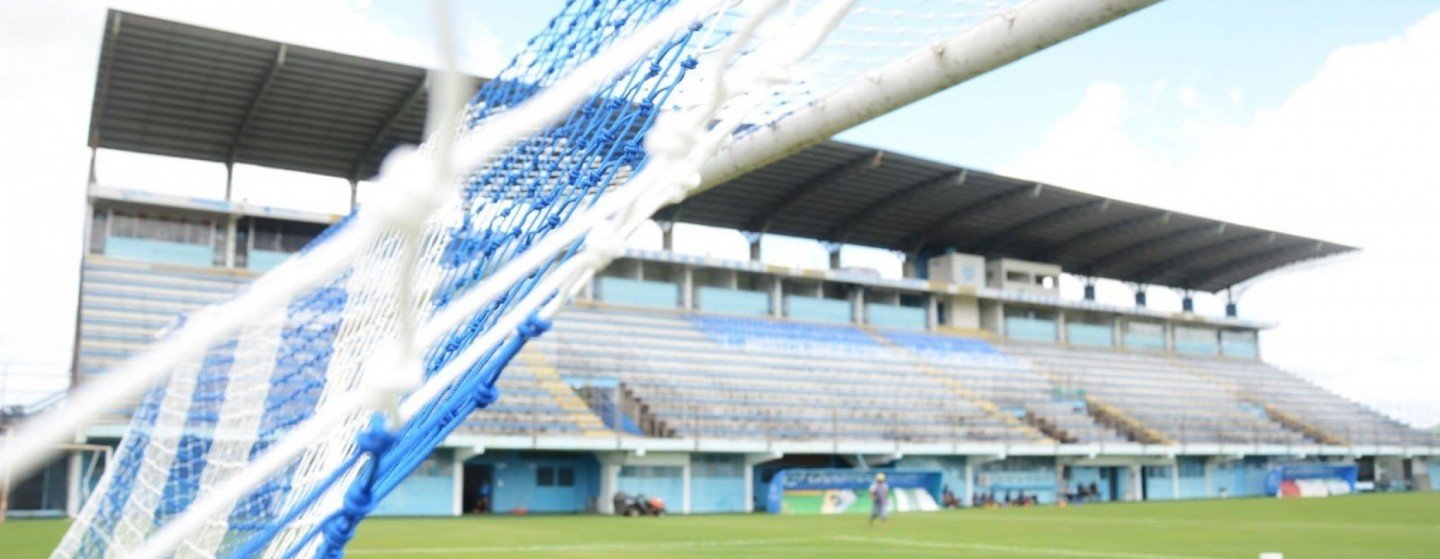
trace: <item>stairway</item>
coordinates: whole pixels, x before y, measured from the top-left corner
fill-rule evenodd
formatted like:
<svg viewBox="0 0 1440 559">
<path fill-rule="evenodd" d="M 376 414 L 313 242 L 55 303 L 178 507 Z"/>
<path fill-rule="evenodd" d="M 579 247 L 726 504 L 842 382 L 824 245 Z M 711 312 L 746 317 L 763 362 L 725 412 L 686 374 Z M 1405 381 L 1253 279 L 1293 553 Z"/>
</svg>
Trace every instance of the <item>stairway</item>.
<svg viewBox="0 0 1440 559">
<path fill-rule="evenodd" d="M 579 396 L 574 389 L 560 378 L 559 371 L 550 360 L 532 346 L 527 346 L 517 356 L 521 363 L 536 377 L 538 385 L 550 394 L 555 403 L 564 410 L 568 419 L 579 427 L 583 436 L 602 436 L 609 437 L 614 435 Z"/>
<path fill-rule="evenodd" d="M 1251 400 L 1246 401 L 1263 408 L 1269 419 L 1292 431 L 1297 432 L 1311 439 L 1327 445 L 1343 445 L 1348 444 L 1340 438 L 1284 412 L 1269 404 Z"/>
<path fill-rule="evenodd" d="M 1049 437 L 1043 432 L 1000 409 L 998 405 L 990 401 L 976 396 L 971 392 L 955 377 L 930 365 L 911 351 L 868 327 L 861 328 L 879 343 L 903 356 L 911 365 L 930 376 L 957 397 L 974 403 L 988 415 L 997 419 L 1013 429 L 1023 433 L 1037 443 L 1054 443 L 1056 440 Z"/>
<path fill-rule="evenodd" d="M 1268 419 L 1291 431 L 1298 433 L 1322 444 L 1337 445 L 1342 445 L 1346 444 L 1342 439 L 1283 411 L 1269 404 L 1252 397 L 1243 391 L 1233 383 L 1216 377 L 1184 360 L 1175 360 L 1188 372 L 1218 385 L 1230 392 L 1241 401 L 1263 409 Z"/>
<path fill-rule="evenodd" d="M 1087 411 L 1097 422 L 1118 432 L 1127 438 L 1143 444 L 1154 444 L 1173 445 L 1175 441 L 1127 414 L 1121 410 L 1103 403 L 1086 395 Z"/>
</svg>

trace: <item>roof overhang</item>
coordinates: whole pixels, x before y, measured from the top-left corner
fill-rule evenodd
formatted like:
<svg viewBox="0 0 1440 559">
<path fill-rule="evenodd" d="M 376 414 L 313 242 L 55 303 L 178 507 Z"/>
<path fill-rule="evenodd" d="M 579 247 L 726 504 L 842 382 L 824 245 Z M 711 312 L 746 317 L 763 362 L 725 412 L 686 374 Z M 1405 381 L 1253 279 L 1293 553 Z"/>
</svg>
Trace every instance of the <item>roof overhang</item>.
<svg viewBox="0 0 1440 559">
<path fill-rule="evenodd" d="M 1357 250 L 1352 247 L 1112 199 L 1054 186 L 958 167 L 858 145 L 826 141 L 659 211 L 657 219 L 890 249 L 910 254 L 937 254 L 950 250 L 998 258 L 1013 258 L 1058 264 L 1068 273 L 1213 293 L 1287 265 Z"/>
<path fill-rule="evenodd" d="M 242 163 L 356 180 L 373 177 L 382 159 L 397 145 L 421 142 L 427 106 L 428 70 L 298 46 L 130 13 L 110 10 L 105 27 L 87 142 L 94 147 L 227 163 Z"/>
</svg>

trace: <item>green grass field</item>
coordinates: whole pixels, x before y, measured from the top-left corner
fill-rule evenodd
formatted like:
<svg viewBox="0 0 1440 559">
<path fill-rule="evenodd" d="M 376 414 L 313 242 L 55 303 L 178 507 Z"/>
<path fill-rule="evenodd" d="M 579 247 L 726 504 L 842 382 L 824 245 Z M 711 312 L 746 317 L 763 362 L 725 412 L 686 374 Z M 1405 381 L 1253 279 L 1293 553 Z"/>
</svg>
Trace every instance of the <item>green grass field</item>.
<svg viewBox="0 0 1440 559">
<path fill-rule="evenodd" d="M 1052 507 L 1000 510 L 971 510 L 897 515 L 889 528 L 867 528 L 864 516 L 803 516 L 731 515 L 626 519 L 595 516 L 550 516 L 426 519 L 374 519 L 366 521 L 346 554 L 353 557 L 438 558 L 673 558 L 990 557 L 1013 558 L 1257 558 L 1261 551 L 1282 551 L 1287 559 L 1327 558 L 1440 559 L 1440 493 L 1372 495 L 1310 500 L 1249 499 L 1245 500 L 1093 505 L 1063 509 Z M 65 529 L 65 521 L 19 520 L 0 525 L 0 557 L 44 557 Z"/>
</svg>

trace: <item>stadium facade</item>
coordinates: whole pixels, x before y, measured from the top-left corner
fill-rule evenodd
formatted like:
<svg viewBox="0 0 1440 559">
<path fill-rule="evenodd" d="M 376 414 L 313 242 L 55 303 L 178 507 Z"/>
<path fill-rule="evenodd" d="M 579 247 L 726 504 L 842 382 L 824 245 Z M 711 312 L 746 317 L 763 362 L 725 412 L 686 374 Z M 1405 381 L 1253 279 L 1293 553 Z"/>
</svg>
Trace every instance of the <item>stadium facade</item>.
<svg viewBox="0 0 1440 559">
<path fill-rule="evenodd" d="M 1354 250 L 1349 247 L 1130 203 L 848 144 L 826 141 L 661 211 L 664 251 L 633 250 L 606 269 L 504 373 L 499 403 L 475 415 L 381 506 L 378 514 L 451 515 L 473 510 L 480 486 L 490 486 L 494 512 L 608 512 L 615 492 L 661 496 L 676 513 L 735 512 L 765 509 L 767 486 L 781 470 L 800 468 L 888 469 L 939 472 L 931 497 L 948 488 L 967 506 L 982 496 L 1028 495 L 1049 504 L 1080 485 L 1097 487 L 1101 501 L 1261 496 L 1273 465 L 1357 465 L 1359 479 L 1382 488 L 1440 489 L 1440 435 L 1417 431 L 1262 361 L 1257 338 L 1269 325 L 1240 318 L 1233 299 L 1224 317 L 1196 314 L 1187 294 L 1220 291 L 1280 267 Z M 387 151 L 421 139 L 427 71 L 112 11 L 101 51 L 89 146 L 234 164 L 251 164 L 342 178 L 354 185 L 373 174 Z M 92 172 L 75 342 L 74 382 L 82 384 L 140 350 L 187 312 L 227 298 L 310 242 L 337 217 L 221 199 L 170 196 L 98 185 Z M 99 467 L 77 452 L 21 486 L 13 508 L 73 513 Z M 1133 307 L 1060 296 L 1061 273 L 1185 291 L 1182 310 L 1150 309 L 1140 288 Z M 751 260 L 735 261 L 673 253 L 671 223 L 735 228 L 751 239 Z M 832 268 L 820 270 L 764 264 L 759 239 L 768 233 L 813 239 L 830 249 Z M 903 279 L 839 266 L 839 247 L 847 244 L 895 249 L 906 255 Z M 115 444 L 128 419 L 118 411 L 113 422 L 94 426 L 76 442 Z"/>
</svg>

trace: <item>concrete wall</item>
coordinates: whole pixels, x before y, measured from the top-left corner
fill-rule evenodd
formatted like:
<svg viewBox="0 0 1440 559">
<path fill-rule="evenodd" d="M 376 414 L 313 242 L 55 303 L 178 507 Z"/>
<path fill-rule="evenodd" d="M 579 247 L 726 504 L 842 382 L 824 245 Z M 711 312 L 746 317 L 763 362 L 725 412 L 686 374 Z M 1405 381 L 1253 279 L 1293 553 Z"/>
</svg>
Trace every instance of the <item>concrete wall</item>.
<svg viewBox="0 0 1440 559">
<path fill-rule="evenodd" d="M 452 449 L 438 449 L 423 461 L 419 467 L 390 494 L 376 506 L 373 514 L 381 516 L 448 516 L 453 514 L 454 498 L 459 487 L 460 480 L 455 478 L 454 455 Z"/>
<path fill-rule="evenodd" d="M 466 464 L 483 464 L 492 466 L 494 482 L 493 510 L 501 514 L 522 508 L 529 512 L 547 513 L 564 512 L 580 512 L 592 509 L 599 492 L 599 464 L 589 453 L 494 451 L 469 459 Z M 571 486 L 541 486 L 537 483 L 538 471 L 540 467 L 557 468 L 573 468 L 575 483 Z"/>
<path fill-rule="evenodd" d="M 1061 267 L 1057 265 L 1002 258 L 988 261 L 986 265 L 987 285 L 1004 290 L 1050 296 L 1059 296 L 1059 278 L 1061 274 Z M 1043 286 L 1038 279 L 1044 277 L 1052 278 L 1048 287 Z"/>
</svg>

